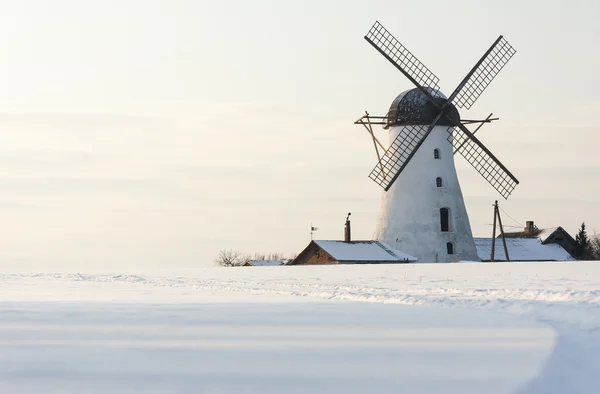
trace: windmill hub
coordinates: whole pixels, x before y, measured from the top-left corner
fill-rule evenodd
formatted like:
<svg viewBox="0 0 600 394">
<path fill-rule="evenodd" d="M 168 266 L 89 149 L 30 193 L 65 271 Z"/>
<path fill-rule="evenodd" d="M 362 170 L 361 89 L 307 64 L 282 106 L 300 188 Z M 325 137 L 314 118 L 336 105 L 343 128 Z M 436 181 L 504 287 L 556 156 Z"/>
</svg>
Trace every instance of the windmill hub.
<svg viewBox="0 0 600 394">
<path fill-rule="evenodd" d="M 413 88 L 400 93 L 394 100 L 391 105 L 388 114 L 386 129 L 393 126 L 412 125 L 430 125 L 435 119 L 438 114 L 438 108 L 444 106 L 448 99 L 438 90 L 431 88 L 426 88 L 433 98 L 434 104 L 417 88 Z M 437 123 L 437 125 L 453 126 L 452 121 L 456 122 L 460 122 L 460 115 L 454 105 L 448 104 L 444 109 L 444 113 L 450 117 L 443 116 Z"/>
</svg>

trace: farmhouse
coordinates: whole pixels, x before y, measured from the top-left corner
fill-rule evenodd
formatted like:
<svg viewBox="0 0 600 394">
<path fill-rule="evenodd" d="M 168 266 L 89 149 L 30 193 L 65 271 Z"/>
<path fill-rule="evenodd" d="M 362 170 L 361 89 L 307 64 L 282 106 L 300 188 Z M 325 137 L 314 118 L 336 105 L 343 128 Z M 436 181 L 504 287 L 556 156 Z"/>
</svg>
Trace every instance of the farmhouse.
<svg viewBox="0 0 600 394">
<path fill-rule="evenodd" d="M 560 226 L 546 229 L 538 229 L 535 225 L 533 221 L 528 221 L 523 231 L 507 233 L 504 234 L 509 257 L 510 261 L 566 261 L 575 260 L 572 256 L 576 249 L 577 243 L 569 233 Z M 491 261 L 492 244 L 494 244 L 494 261 L 507 261 L 505 254 L 502 240 L 500 236 L 497 238 L 474 238 L 479 258 L 483 261 Z"/>
<path fill-rule="evenodd" d="M 374 240 L 351 241 L 351 234 L 349 214 L 345 224 L 344 235 L 344 241 L 334 240 L 312 240 L 306 248 L 293 260 L 287 265 L 311 265 L 334 264 L 376 264 L 405 263 L 414 262 L 419 259 L 399 251 L 380 241 Z"/>
<path fill-rule="evenodd" d="M 505 233 L 505 237 L 510 238 L 537 238 L 544 244 L 558 244 L 570 254 L 575 253 L 577 246 L 576 240 L 565 230 L 561 226 L 544 229 L 539 229 L 535 226 L 534 221 L 527 221 L 524 230 L 520 232 Z"/>
<path fill-rule="evenodd" d="M 404 263 L 415 262 L 417 258 L 398 251 L 379 241 L 353 241 L 319 240 L 313 240 L 309 244 L 289 265 L 309 265 L 332 264 L 375 264 Z"/>
</svg>

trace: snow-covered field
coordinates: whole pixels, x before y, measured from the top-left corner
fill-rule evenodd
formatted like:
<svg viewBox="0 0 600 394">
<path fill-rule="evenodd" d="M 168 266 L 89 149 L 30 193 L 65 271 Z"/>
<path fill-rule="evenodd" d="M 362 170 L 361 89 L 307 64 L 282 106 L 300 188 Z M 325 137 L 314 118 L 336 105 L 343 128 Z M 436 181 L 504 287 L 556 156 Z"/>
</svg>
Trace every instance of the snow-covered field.
<svg viewBox="0 0 600 394">
<path fill-rule="evenodd" d="M 564 263 L 422 264 L 371 266 L 267 267 L 220 268 L 137 273 L 0 273 L 0 393 L 309 393 L 598 393 L 600 385 L 600 263 Z"/>
</svg>

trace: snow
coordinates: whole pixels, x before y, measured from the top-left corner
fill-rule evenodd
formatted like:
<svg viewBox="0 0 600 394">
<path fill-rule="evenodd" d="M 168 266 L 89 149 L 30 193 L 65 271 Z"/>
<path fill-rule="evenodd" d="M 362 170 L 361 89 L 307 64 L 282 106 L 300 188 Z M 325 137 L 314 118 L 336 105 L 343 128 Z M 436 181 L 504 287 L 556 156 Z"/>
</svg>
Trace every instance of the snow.
<svg viewBox="0 0 600 394">
<path fill-rule="evenodd" d="M 416 261 L 417 258 L 401 252 L 382 242 L 374 241 L 354 241 L 350 242 L 321 240 L 315 240 L 314 242 L 338 261 Z"/>
<path fill-rule="evenodd" d="M 541 240 L 537 238 L 506 238 L 506 242 L 510 260 L 515 261 L 566 261 L 573 260 L 572 256 L 563 248 L 558 244 L 543 244 Z M 480 259 L 485 260 L 490 260 L 491 254 L 492 238 L 474 238 L 477 251 Z M 506 260 L 503 244 L 501 238 L 495 238 L 495 260 Z"/>
<path fill-rule="evenodd" d="M 353 265 L 229 268 L 123 273 L 0 273 L 0 392 L 13 393 L 204 393 L 441 393 L 571 393 L 596 394 L 600 382 L 600 266 L 599 262 L 498 263 Z"/>
</svg>

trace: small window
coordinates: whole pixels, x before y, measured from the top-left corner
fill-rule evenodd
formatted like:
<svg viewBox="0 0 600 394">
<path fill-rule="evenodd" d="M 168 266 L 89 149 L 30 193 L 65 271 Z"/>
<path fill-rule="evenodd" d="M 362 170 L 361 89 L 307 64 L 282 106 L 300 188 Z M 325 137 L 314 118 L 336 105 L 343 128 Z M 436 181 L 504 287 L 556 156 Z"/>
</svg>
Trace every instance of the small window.
<svg viewBox="0 0 600 394">
<path fill-rule="evenodd" d="M 435 148 L 437 149 L 434 149 L 434 159 L 440 159 L 440 154 L 439 149 Z"/>
<path fill-rule="evenodd" d="M 436 186 L 438 187 L 442 187 L 442 179 L 441 177 L 437 177 L 436 180 Z"/>
<path fill-rule="evenodd" d="M 448 242 L 446 246 L 447 246 L 447 254 L 450 255 L 454 254 L 454 244 L 452 242 Z"/>
<path fill-rule="evenodd" d="M 449 209 L 447 208 L 441 208 L 440 211 L 440 217 L 441 231 L 444 232 L 448 232 L 450 227 L 449 222 Z"/>
</svg>

